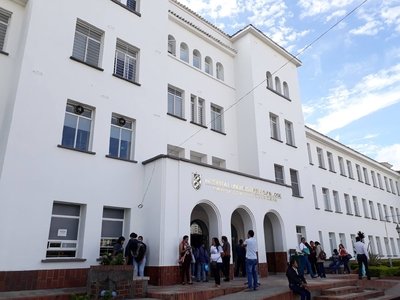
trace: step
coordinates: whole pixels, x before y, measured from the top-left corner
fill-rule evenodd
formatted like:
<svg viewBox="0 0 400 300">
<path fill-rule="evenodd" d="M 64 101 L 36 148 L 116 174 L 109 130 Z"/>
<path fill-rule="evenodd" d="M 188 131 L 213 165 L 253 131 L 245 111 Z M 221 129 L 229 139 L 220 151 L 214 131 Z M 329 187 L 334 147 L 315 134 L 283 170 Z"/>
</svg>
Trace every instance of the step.
<svg viewBox="0 0 400 300">
<path fill-rule="evenodd" d="M 384 296 L 384 292 L 380 290 L 362 290 L 364 291 L 354 293 L 350 293 L 341 295 L 323 295 L 314 297 L 315 300 L 358 300 L 371 299 L 375 299 L 378 297 Z"/>
<path fill-rule="evenodd" d="M 374 298 L 374 300 L 396 300 L 400 299 L 400 296 L 389 295 L 386 295 L 382 296 Z"/>
<path fill-rule="evenodd" d="M 326 289 L 325 289 L 321 291 L 321 295 L 339 295 L 353 293 L 359 292 L 363 289 L 359 287 L 354 285 L 350 286 L 346 285 L 347 286 L 342 286 Z"/>
<path fill-rule="evenodd" d="M 71 295 L 79 295 L 86 294 L 86 287 L 80 287 L 76 288 L 66 288 L 54 289 L 32 290 L 15 291 L 5 292 L 0 292 L 0 300 L 6 299 L 9 300 L 43 300 L 48 299 L 67 300 L 71 299 Z"/>
</svg>

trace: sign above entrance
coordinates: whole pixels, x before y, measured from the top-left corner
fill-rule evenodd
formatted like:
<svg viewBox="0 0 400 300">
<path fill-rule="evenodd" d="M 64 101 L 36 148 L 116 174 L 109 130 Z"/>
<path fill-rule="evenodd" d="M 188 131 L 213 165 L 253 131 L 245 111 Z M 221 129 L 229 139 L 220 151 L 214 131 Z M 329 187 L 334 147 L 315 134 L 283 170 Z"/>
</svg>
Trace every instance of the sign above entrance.
<svg viewBox="0 0 400 300">
<path fill-rule="evenodd" d="M 205 179 L 205 185 L 211 186 L 213 188 L 218 191 L 230 193 L 234 193 L 240 195 L 244 195 L 253 196 L 257 198 L 273 201 L 276 201 L 281 198 L 281 193 L 274 193 L 258 188 L 241 185 L 237 184 L 233 184 L 226 181 L 214 179 Z"/>
<path fill-rule="evenodd" d="M 192 185 L 195 190 L 199 190 L 201 186 L 201 175 L 197 173 L 192 173 Z"/>
</svg>

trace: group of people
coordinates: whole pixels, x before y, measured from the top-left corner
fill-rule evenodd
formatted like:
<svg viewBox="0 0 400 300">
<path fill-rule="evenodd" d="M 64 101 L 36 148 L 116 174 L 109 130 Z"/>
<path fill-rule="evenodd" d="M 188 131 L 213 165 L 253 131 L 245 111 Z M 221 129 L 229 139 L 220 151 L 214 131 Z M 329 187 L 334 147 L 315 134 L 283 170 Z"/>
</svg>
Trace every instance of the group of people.
<svg viewBox="0 0 400 300">
<path fill-rule="evenodd" d="M 310 241 L 309 245 L 304 238 L 301 238 L 301 242 L 299 246 L 298 260 L 295 256 L 291 256 L 286 273 L 289 283 L 289 288 L 295 293 L 301 296 L 301 300 L 307 300 L 311 299 L 311 294 L 307 286 L 307 282 L 304 276 L 305 268 L 312 278 L 316 278 L 318 273 L 319 277 L 324 278 L 326 277 L 325 273 L 324 262 L 326 259 L 326 255 L 319 242 Z M 368 259 L 369 259 L 367 247 L 363 240 L 365 235 L 361 232 L 358 233 L 354 247 L 358 264 L 358 269 L 359 279 L 362 279 L 363 273 L 364 269 L 368 280 L 371 280 L 368 267 Z M 332 261 L 329 266 L 332 271 L 336 272 L 340 265 L 343 264 L 345 273 L 350 273 L 350 269 L 348 263 L 352 256 L 348 253 L 343 244 L 339 244 L 339 251 L 334 249 L 332 257 Z"/>
<path fill-rule="evenodd" d="M 185 235 L 179 245 L 179 262 L 181 269 L 181 274 L 182 284 L 193 284 L 192 278 L 190 270 L 192 265 L 194 266 L 194 273 L 198 282 L 200 281 L 207 282 L 208 272 L 210 270 L 215 282 L 215 286 L 219 287 L 221 283 L 221 272 L 224 277 L 223 281 L 230 281 L 230 270 L 231 246 L 226 236 L 221 237 L 221 244 L 217 237 L 212 237 L 209 253 L 203 242 L 200 247 L 194 248 L 189 244 L 189 237 Z M 248 280 L 248 286 L 249 290 L 256 290 L 258 286 L 257 272 L 256 267 L 258 259 L 257 247 L 257 243 L 254 237 L 254 230 L 249 230 L 247 238 L 244 242 L 242 239 L 239 243 L 241 249 L 235 248 L 238 255 L 236 265 L 235 276 L 239 274 L 239 269 L 242 268 L 242 274 L 247 274 Z M 243 264 L 246 264 L 246 271 L 243 270 Z"/>
<path fill-rule="evenodd" d="M 116 256 L 120 254 L 124 255 L 125 259 L 125 263 L 128 265 L 132 265 L 134 270 L 134 276 L 144 276 L 144 270 L 146 262 L 146 255 L 147 247 L 143 240 L 143 236 L 139 236 L 133 232 L 130 234 L 130 238 L 126 247 L 125 248 L 125 252 L 123 245 L 125 241 L 125 237 L 121 236 L 116 242 L 113 247 L 113 256 Z"/>
</svg>

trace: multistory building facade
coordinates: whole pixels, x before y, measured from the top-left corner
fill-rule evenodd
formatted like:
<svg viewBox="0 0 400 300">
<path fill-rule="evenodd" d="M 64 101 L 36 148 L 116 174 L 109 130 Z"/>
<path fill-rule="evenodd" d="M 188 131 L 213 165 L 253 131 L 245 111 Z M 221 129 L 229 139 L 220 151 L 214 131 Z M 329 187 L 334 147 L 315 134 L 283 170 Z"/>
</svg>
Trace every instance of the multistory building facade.
<svg viewBox="0 0 400 300">
<path fill-rule="evenodd" d="M 297 70 L 301 62 L 250 24 L 231 37 L 177 1 L 91 0 L 77 1 L 0 0 L 0 235 L 3 245 L 0 251 L 0 274 L 17 273 L 28 278 L 32 272 L 54 276 L 53 270 L 71 270 L 83 275 L 112 245 L 121 234 L 127 238 L 132 231 L 144 236 L 148 248 L 146 272 L 152 283 L 162 285 L 179 281 L 178 245 L 183 235 L 190 235 L 190 242 L 195 246 L 204 241 L 208 246 L 212 237 L 228 236 L 233 246 L 251 229 L 255 231 L 258 244 L 259 270 L 262 276 L 284 271 L 290 250 L 296 248 L 301 236 L 321 242 L 328 254 L 341 242 L 350 250 L 357 230 L 364 231 L 371 250 L 387 258 L 400 255 L 400 240 L 395 228 L 399 221 L 400 175 L 387 164 L 381 164 L 305 126 L 302 112 Z M 10 289 L 6 283 L 0 290 Z"/>
</svg>

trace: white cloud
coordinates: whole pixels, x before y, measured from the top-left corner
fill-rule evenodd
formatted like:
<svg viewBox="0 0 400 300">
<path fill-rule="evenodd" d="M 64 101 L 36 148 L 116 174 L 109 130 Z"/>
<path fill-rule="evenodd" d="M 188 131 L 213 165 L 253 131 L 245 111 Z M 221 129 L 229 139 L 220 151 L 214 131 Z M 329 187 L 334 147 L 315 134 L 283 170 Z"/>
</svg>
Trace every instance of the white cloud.
<svg viewBox="0 0 400 300">
<path fill-rule="evenodd" d="M 382 148 L 377 151 L 376 156 L 376 160 L 380 162 L 388 162 L 393 165 L 392 169 L 396 170 L 400 170 L 400 144 L 395 144 L 393 145 L 387 146 Z"/>
<path fill-rule="evenodd" d="M 340 10 L 338 10 L 332 13 L 326 17 L 326 21 L 329 22 L 330 20 L 342 17 L 346 14 L 346 10 L 342 9 Z"/>
<path fill-rule="evenodd" d="M 400 63 L 388 69 L 384 69 L 374 74 L 370 74 L 366 76 L 357 84 L 350 88 L 342 84 L 330 90 L 330 95 L 313 104 L 312 104 L 321 116 L 310 126 L 323 133 L 328 133 L 336 129 L 344 127 L 352 122 L 381 109 L 394 104 L 400 101 L 400 87 L 397 82 L 400 82 Z M 306 106 L 305 111 L 311 111 Z"/>
<path fill-rule="evenodd" d="M 354 0 L 337 0 L 333 1 L 329 0 L 301 0 L 297 3 L 303 10 L 300 16 L 301 18 L 314 16 L 330 12 L 337 9 L 341 10 L 345 7 L 351 4 L 357 2 Z"/>
<path fill-rule="evenodd" d="M 349 33 L 353 35 L 366 35 L 373 36 L 377 34 L 378 34 L 379 31 L 383 30 L 383 27 L 382 27 L 380 22 L 376 20 L 372 21 L 369 21 L 363 25 L 351 30 L 350 31 Z"/>
</svg>

